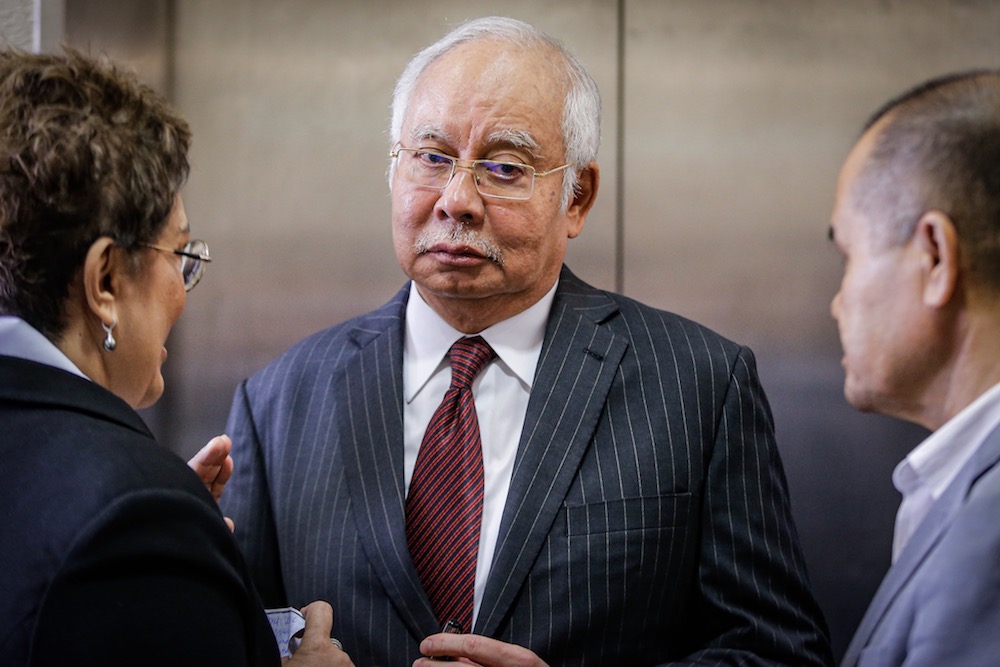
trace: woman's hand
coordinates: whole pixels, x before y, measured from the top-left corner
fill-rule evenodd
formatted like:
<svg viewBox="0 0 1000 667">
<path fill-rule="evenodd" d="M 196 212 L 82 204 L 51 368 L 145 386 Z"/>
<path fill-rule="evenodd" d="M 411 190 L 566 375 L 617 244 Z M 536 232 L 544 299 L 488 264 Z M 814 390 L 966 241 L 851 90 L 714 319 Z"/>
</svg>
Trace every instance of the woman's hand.
<svg viewBox="0 0 1000 667">
<path fill-rule="evenodd" d="M 188 463 L 189 467 L 195 472 L 215 499 L 218 502 L 233 471 L 234 464 L 230 454 L 232 444 L 230 437 L 224 434 L 212 438 Z M 231 530 L 235 529 L 233 521 L 227 517 L 223 518 Z"/>
</svg>

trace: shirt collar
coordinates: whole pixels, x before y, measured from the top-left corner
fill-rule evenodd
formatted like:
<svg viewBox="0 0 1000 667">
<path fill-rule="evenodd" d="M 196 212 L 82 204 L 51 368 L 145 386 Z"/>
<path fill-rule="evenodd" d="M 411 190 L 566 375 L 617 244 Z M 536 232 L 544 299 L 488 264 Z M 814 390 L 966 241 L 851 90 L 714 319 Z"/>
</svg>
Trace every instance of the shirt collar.
<svg viewBox="0 0 1000 667">
<path fill-rule="evenodd" d="M 447 352 L 455 341 L 466 335 L 450 326 L 422 298 L 415 284 L 411 282 L 405 317 L 404 374 L 404 399 L 410 403 L 435 372 L 445 365 Z M 524 311 L 492 326 L 479 333 L 496 353 L 499 361 L 509 369 L 527 389 L 531 387 L 540 352 L 546 326 L 558 281 L 540 300 Z"/>
<path fill-rule="evenodd" d="M 57 347 L 43 335 L 22 319 L 14 316 L 0 316 L 0 354 L 28 360 L 62 369 L 88 379 L 86 375 Z"/>
<path fill-rule="evenodd" d="M 934 500 L 939 498 L 961 469 L 1000 421 L 1000 383 L 998 383 L 966 407 L 911 451 L 896 468 L 893 475 L 893 482 L 897 489 L 905 495 L 921 484 L 927 486 Z"/>
</svg>

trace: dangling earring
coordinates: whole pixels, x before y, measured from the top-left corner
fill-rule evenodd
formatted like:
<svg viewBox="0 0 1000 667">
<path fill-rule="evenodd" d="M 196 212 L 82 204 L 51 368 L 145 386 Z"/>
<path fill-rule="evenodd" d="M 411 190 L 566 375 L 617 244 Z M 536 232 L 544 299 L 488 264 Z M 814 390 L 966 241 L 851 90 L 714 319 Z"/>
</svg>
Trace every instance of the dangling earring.
<svg viewBox="0 0 1000 667">
<path fill-rule="evenodd" d="M 117 342 L 112 333 L 112 331 L 118 322 L 114 322 L 110 325 L 104 324 L 102 321 L 102 326 L 106 333 L 106 337 L 103 343 L 104 349 L 109 352 L 113 352 L 117 346 Z"/>
</svg>

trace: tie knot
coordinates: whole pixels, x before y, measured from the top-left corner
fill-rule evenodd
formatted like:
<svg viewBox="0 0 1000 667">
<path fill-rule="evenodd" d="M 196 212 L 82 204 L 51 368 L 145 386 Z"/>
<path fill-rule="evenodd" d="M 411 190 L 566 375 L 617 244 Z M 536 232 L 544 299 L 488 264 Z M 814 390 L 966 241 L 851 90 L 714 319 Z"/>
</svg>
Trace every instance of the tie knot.
<svg viewBox="0 0 1000 667">
<path fill-rule="evenodd" d="M 482 337 L 478 337 L 462 338 L 454 343 L 449 352 L 449 357 L 452 369 L 451 386 L 464 387 L 470 387 L 476 377 L 483 369 L 496 355 L 492 349 Z"/>
</svg>

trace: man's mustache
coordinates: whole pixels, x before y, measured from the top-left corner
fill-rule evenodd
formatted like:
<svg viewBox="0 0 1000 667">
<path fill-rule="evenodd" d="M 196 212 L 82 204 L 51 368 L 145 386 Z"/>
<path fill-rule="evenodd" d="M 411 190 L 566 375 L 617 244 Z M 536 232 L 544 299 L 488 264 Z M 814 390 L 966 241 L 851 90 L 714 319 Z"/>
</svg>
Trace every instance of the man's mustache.
<svg viewBox="0 0 1000 667">
<path fill-rule="evenodd" d="M 447 228 L 437 227 L 425 231 L 418 236 L 414 242 L 414 247 L 419 255 L 428 252 L 434 247 L 440 244 L 459 245 L 468 247 L 477 251 L 484 256 L 499 265 L 503 265 L 503 254 L 501 249 L 493 242 L 480 233 L 463 224 Z"/>
</svg>

